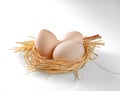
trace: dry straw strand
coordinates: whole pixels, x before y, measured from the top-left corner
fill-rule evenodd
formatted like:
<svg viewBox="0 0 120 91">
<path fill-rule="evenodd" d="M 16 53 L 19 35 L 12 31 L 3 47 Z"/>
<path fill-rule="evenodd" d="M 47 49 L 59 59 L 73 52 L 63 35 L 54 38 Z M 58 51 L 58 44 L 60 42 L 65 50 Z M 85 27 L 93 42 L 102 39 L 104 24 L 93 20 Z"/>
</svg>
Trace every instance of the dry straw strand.
<svg viewBox="0 0 120 91">
<path fill-rule="evenodd" d="M 100 40 L 101 36 L 99 35 L 93 35 L 95 36 L 85 37 L 84 38 L 84 42 L 83 42 L 85 50 L 85 53 L 83 57 L 75 60 L 72 60 L 72 61 L 64 59 L 65 60 L 58 60 L 46 57 L 40 55 L 38 51 L 36 49 L 34 45 L 34 41 L 33 40 L 29 41 L 20 42 L 16 42 L 17 44 L 21 44 L 21 46 L 19 47 L 14 48 L 15 52 L 22 52 L 24 53 L 24 57 L 26 62 L 28 65 L 28 69 L 32 71 L 41 71 L 54 74 L 55 73 L 67 73 L 73 71 L 74 75 L 78 78 L 78 70 L 85 66 L 85 65 L 88 61 L 92 59 L 92 55 L 96 55 L 97 56 L 96 52 L 95 54 L 94 51 L 95 47 L 100 47 L 100 46 L 105 44 Z"/>
</svg>

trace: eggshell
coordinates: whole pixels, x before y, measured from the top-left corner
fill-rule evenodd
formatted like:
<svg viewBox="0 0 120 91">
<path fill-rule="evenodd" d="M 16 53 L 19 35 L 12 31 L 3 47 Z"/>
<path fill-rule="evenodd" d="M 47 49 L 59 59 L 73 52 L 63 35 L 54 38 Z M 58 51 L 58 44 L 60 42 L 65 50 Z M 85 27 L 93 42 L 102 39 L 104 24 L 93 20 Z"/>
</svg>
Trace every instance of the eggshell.
<svg viewBox="0 0 120 91">
<path fill-rule="evenodd" d="M 83 43 L 83 36 L 80 32 L 76 31 L 73 31 L 68 33 L 64 36 L 63 41 L 66 40 L 72 40 L 81 41 L 79 42 Z"/>
<path fill-rule="evenodd" d="M 38 35 L 38 37 L 35 42 L 35 46 L 38 51 L 39 51 L 40 55 L 50 57 L 52 57 L 52 53 L 55 46 L 57 45 L 58 41 L 55 35 L 49 31 L 45 29 L 42 29 Z"/>
<path fill-rule="evenodd" d="M 53 58 L 56 59 L 68 59 L 72 60 L 80 58 L 83 56 L 85 51 L 84 48 L 83 44 L 79 41 L 72 40 L 68 40 L 68 41 L 61 42 L 60 44 L 56 46 L 53 52 Z"/>
</svg>

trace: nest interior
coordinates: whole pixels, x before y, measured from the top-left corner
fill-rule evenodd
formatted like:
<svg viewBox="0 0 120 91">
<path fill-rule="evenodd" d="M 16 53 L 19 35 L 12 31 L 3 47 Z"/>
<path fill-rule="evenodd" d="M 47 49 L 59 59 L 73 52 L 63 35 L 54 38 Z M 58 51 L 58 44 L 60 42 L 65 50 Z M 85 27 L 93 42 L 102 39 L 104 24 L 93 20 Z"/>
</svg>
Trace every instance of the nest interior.
<svg viewBox="0 0 120 91">
<path fill-rule="evenodd" d="M 89 60 L 93 59 L 92 56 L 92 55 L 96 55 L 97 56 L 96 52 L 95 54 L 94 51 L 95 47 L 99 47 L 105 44 L 100 40 L 101 38 L 101 36 L 99 35 L 93 35 L 95 36 L 85 37 L 84 36 L 84 40 L 83 44 L 85 49 L 85 53 L 83 57 L 75 60 L 71 60 L 67 59 L 63 60 L 54 59 L 46 57 L 40 55 L 38 51 L 36 49 L 34 45 L 34 40 L 26 41 L 22 42 L 18 42 L 16 43 L 21 44 L 21 46 L 14 48 L 15 52 L 22 52 L 24 53 L 24 57 L 26 62 L 28 66 L 28 69 L 32 71 L 41 71 L 49 73 L 64 73 L 73 72 L 76 77 L 78 77 L 78 70 L 82 68 Z"/>
</svg>

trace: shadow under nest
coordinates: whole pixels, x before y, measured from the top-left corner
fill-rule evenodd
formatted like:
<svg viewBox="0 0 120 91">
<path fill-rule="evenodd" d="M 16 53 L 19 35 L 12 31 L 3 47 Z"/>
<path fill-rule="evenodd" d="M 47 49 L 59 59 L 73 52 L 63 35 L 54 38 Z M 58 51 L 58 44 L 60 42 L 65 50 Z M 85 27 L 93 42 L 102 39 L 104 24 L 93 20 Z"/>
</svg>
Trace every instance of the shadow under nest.
<svg viewBox="0 0 120 91">
<path fill-rule="evenodd" d="M 82 58 L 79 58 L 74 60 L 64 59 L 65 60 L 56 59 L 45 57 L 40 55 L 38 51 L 36 49 L 34 45 L 34 40 L 27 41 L 21 42 L 17 42 L 17 43 L 22 45 L 19 47 L 14 48 L 15 52 L 23 52 L 24 54 L 24 58 L 26 62 L 28 65 L 28 69 L 32 71 L 41 71 L 53 74 L 62 73 L 64 73 L 73 72 L 76 77 L 78 78 L 78 70 L 82 68 L 88 61 L 93 59 L 92 56 L 92 55 L 96 55 L 97 56 L 96 52 L 95 54 L 94 51 L 95 47 L 100 47 L 100 45 L 104 45 L 104 43 L 100 40 L 101 36 L 97 35 L 93 35 L 95 36 L 85 37 L 84 38 L 83 44 L 85 49 L 85 53 Z"/>
</svg>

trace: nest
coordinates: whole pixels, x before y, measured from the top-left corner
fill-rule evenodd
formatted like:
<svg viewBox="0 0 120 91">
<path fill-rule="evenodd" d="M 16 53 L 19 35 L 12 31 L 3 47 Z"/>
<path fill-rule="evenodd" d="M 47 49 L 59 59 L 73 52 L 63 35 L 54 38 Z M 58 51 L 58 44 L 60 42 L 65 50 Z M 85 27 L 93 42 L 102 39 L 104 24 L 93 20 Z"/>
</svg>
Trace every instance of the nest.
<svg viewBox="0 0 120 91">
<path fill-rule="evenodd" d="M 100 45 L 104 45 L 104 43 L 100 40 L 101 36 L 99 35 L 93 35 L 95 36 L 85 37 L 84 38 L 83 44 L 85 49 L 85 53 L 82 58 L 77 59 L 75 60 L 71 60 L 67 59 L 61 60 L 45 57 L 40 55 L 38 51 L 36 49 L 34 45 L 34 40 L 21 42 L 17 42 L 18 44 L 22 44 L 21 45 L 20 47 L 16 47 L 14 50 L 16 51 L 14 52 L 22 52 L 24 53 L 24 57 L 26 64 L 27 62 L 28 68 L 29 70 L 34 71 L 41 71 L 54 74 L 60 73 L 64 73 L 73 72 L 76 77 L 78 78 L 78 70 L 84 67 L 87 62 L 92 59 L 93 59 L 92 56 L 93 58 L 92 54 L 93 55 L 97 56 L 96 52 L 95 54 L 94 51 L 95 47 L 100 47 Z"/>
</svg>

